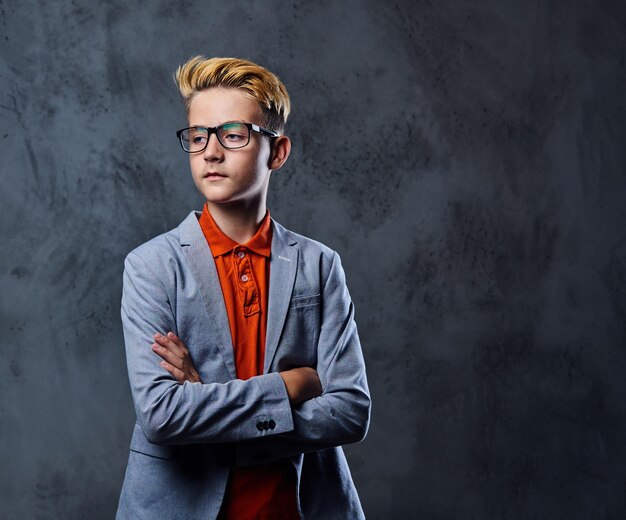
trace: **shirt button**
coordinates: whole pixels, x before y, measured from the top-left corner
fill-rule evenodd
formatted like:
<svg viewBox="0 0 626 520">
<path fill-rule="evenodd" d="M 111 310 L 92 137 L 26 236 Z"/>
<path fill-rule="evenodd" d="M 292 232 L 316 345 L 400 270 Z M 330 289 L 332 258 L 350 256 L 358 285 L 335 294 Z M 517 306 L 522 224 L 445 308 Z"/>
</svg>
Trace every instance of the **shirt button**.
<svg viewBox="0 0 626 520">
<path fill-rule="evenodd" d="M 237 254 L 237 255 L 240 259 L 244 258 L 245 254 L 243 251 L 239 251 Z"/>
<path fill-rule="evenodd" d="M 247 282 L 249 278 L 248 277 L 248 276 L 244 274 L 244 275 L 241 276 L 241 281 L 246 282 Z"/>
</svg>

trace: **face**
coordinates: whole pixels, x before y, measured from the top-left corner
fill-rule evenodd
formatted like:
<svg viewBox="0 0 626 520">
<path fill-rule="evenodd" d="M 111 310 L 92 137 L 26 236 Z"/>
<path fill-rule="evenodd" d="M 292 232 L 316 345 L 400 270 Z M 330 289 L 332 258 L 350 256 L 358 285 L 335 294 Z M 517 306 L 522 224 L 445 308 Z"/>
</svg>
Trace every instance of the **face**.
<svg viewBox="0 0 626 520">
<path fill-rule="evenodd" d="M 282 165 L 275 162 L 275 153 L 268 137 L 251 130 L 250 143 L 243 148 L 232 150 L 226 149 L 219 143 L 215 134 L 211 135 L 206 148 L 203 152 L 189 154 L 192 175 L 197 188 L 211 204 L 221 204 L 262 201 L 264 205 L 271 171 Z M 227 122 L 248 122 L 263 126 L 263 120 L 261 110 L 257 103 L 236 89 L 215 87 L 198 92 L 192 100 L 189 109 L 189 126 L 197 126 L 214 127 Z"/>
</svg>

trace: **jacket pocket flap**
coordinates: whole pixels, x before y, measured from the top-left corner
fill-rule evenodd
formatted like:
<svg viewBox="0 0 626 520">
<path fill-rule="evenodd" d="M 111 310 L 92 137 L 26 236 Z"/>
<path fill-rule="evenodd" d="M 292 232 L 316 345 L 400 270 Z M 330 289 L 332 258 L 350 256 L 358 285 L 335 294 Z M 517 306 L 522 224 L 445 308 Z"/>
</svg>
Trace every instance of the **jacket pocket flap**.
<svg viewBox="0 0 626 520">
<path fill-rule="evenodd" d="M 175 451 L 175 447 L 167 445 L 159 445 L 149 442 L 146 438 L 140 425 L 137 422 L 134 429 L 130 445 L 130 450 L 136 452 L 146 455 L 168 460 L 173 458 Z"/>
<path fill-rule="evenodd" d="M 313 295 L 308 295 L 294 296 L 291 300 L 290 306 L 293 308 L 298 307 L 308 306 L 315 305 L 319 305 L 320 301 L 320 294 Z"/>
</svg>

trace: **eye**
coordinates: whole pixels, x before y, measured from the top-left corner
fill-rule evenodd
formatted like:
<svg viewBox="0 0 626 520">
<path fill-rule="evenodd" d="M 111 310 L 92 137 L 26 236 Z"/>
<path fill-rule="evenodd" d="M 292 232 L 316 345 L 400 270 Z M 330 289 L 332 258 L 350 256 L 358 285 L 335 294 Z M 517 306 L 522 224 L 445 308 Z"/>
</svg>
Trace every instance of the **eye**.
<svg viewBox="0 0 626 520">
<path fill-rule="evenodd" d="M 220 137 L 223 141 L 228 143 L 237 144 L 244 143 L 248 138 L 248 128 L 244 125 L 237 123 L 229 123 L 223 125 L 219 127 Z"/>
<path fill-rule="evenodd" d="M 194 135 L 190 136 L 190 141 L 192 144 L 201 145 L 205 143 L 207 139 L 205 135 L 199 134 Z"/>
<path fill-rule="evenodd" d="M 205 146 L 208 139 L 208 135 L 205 129 L 198 128 L 192 128 L 187 131 L 187 135 L 183 138 L 189 143 L 189 146 L 191 150 L 201 149 Z"/>
</svg>

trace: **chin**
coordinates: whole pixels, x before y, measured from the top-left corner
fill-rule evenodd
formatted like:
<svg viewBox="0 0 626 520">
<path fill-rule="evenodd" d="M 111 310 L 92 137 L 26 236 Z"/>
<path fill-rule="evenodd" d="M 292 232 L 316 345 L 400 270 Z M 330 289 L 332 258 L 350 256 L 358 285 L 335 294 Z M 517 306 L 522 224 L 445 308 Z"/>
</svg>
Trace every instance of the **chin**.
<svg viewBox="0 0 626 520">
<path fill-rule="evenodd" d="M 234 200 L 230 197 L 226 196 L 218 196 L 214 194 L 211 194 L 203 193 L 203 195 L 207 202 L 214 204 L 225 204 L 233 201 Z"/>
<path fill-rule="evenodd" d="M 207 186 L 206 184 L 202 184 L 195 183 L 198 190 L 204 197 L 208 201 L 217 203 L 226 202 L 232 199 L 233 195 L 229 190 L 221 189 L 215 186 Z"/>
</svg>

